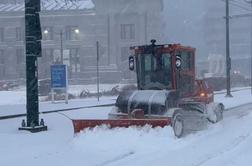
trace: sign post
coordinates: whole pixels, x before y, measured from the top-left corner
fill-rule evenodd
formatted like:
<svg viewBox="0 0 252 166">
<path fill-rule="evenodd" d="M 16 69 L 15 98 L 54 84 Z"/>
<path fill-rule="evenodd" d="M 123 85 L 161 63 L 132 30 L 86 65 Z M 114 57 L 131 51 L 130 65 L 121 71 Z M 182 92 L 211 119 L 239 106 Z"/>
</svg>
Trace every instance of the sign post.
<svg viewBox="0 0 252 166">
<path fill-rule="evenodd" d="M 97 95 L 98 103 L 100 99 L 99 84 L 99 43 L 97 40 L 96 44 L 97 52 Z"/>
<path fill-rule="evenodd" d="M 54 98 L 55 92 L 55 90 L 64 90 L 65 92 L 65 103 L 68 104 L 68 80 L 67 69 L 67 65 L 61 64 L 51 65 L 51 89 L 52 101 L 54 104 L 55 100 L 55 96 Z"/>
</svg>

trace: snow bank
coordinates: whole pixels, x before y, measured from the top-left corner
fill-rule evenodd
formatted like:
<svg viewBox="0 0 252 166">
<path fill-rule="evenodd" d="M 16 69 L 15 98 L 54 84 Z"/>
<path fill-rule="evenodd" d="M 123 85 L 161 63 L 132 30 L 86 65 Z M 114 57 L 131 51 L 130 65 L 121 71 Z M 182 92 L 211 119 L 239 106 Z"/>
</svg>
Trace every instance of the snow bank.
<svg viewBox="0 0 252 166">
<path fill-rule="evenodd" d="M 135 127 L 125 128 L 121 128 L 109 129 L 105 126 L 97 127 L 91 130 L 86 130 L 81 133 L 75 138 L 74 142 L 74 146 L 76 149 L 83 150 L 83 155 L 89 155 L 87 162 L 88 165 L 104 165 L 118 161 L 136 154 L 137 153 L 145 151 L 159 151 L 160 146 L 171 145 L 173 149 L 176 148 L 176 143 L 178 146 L 178 142 L 174 137 L 170 127 L 152 129 L 149 125 L 142 128 Z M 97 160 L 93 160 L 92 156 L 96 156 Z"/>
<path fill-rule="evenodd" d="M 141 129 L 134 127 L 126 129 L 121 128 L 109 130 L 105 127 L 96 128 L 93 130 L 86 130 L 75 138 L 74 143 L 74 148 L 80 151 L 82 150 L 82 155 L 87 156 L 87 160 L 86 164 L 90 165 L 129 166 L 154 166 L 152 165 L 165 166 L 168 162 L 170 165 L 183 166 L 193 166 L 198 165 L 213 166 L 233 165 L 249 165 L 252 161 L 250 155 L 252 155 L 251 145 L 252 139 L 251 135 L 252 131 L 251 121 L 252 115 L 251 113 L 246 116 L 235 115 L 218 124 L 209 126 L 208 130 L 206 130 L 192 134 L 182 139 L 176 139 L 170 127 L 151 129 L 148 125 Z M 95 155 L 95 159 L 91 158 Z"/>
</svg>

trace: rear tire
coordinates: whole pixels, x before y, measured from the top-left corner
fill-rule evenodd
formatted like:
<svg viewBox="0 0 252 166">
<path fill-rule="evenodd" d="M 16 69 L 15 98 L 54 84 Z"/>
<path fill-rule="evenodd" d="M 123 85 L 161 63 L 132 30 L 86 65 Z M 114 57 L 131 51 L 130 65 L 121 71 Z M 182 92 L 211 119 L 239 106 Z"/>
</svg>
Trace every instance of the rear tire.
<svg viewBox="0 0 252 166">
<path fill-rule="evenodd" d="M 172 121 L 172 126 L 174 133 L 177 138 L 180 138 L 184 136 L 184 126 L 185 128 L 184 124 L 184 120 L 182 114 L 179 112 L 178 112 L 174 114 Z"/>
</svg>

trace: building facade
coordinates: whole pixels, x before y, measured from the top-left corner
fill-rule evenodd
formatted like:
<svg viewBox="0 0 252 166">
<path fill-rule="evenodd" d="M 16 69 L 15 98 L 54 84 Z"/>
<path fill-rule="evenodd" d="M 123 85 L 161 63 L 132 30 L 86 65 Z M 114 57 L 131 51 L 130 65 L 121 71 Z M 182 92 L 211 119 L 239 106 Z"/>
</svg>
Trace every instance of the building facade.
<svg viewBox="0 0 252 166">
<path fill-rule="evenodd" d="M 230 54 L 232 61 L 232 72 L 239 72 L 244 75 L 250 77 L 251 53 L 251 17 L 237 17 L 234 15 L 239 15 L 247 13 L 251 10 L 250 4 L 243 1 L 230 1 L 230 14 L 231 18 L 230 19 Z M 212 55 L 222 55 L 225 60 L 226 54 L 226 44 L 225 13 L 226 7 L 224 1 L 216 0 L 212 0 L 210 1 L 205 1 L 206 5 L 205 24 L 205 37 L 208 50 L 209 59 L 213 59 Z M 225 71 L 219 74 L 225 75 Z"/>
<path fill-rule="evenodd" d="M 147 44 L 152 39 L 162 39 L 163 34 L 161 13 L 163 9 L 163 0 L 111 0 L 73 0 L 69 1 L 61 0 L 41 0 L 41 6 L 42 10 L 40 14 L 43 40 L 42 41 L 42 56 L 39 60 L 39 79 L 50 78 L 50 65 L 56 63 L 63 63 L 68 65 L 69 71 L 69 77 L 72 82 L 80 82 L 91 83 L 96 80 L 97 52 L 96 42 L 99 41 L 99 59 L 100 77 L 103 82 L 118 82 L 123 79 L 130 79 L 134 78 L 134 74 L 128 72 L 128 57 L 130 54 L 129 47 L 135 45 L 140 45 Z M 3 79 L 10 79 L 25 78 L 25 64 L 24 35 L 25 31 L 24 26 L 24 5 L 22 0 L 7 0 L 0 3 L 0 77 Z"/>
</svg>

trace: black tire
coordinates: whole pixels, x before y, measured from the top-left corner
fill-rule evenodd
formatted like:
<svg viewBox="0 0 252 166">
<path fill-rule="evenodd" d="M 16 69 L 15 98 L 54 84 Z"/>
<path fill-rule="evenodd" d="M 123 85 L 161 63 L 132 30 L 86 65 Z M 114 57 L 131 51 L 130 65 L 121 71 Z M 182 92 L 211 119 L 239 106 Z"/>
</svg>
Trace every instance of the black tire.
<svg viewBox="0 0 252 166">
<path fill-rule="evenodd" d="M 172 122 L 172 126 L 174 133 L 174 135 L 178 138 L 179 138 L 183 137 L 185 132 L 184 131 L 185 129 L 184 128 L 185 126 L 183 125 L 185 125 L 183 117 L 181 113 L 180 112 L 176 112 L 173 117 Z"/>
</svg>

